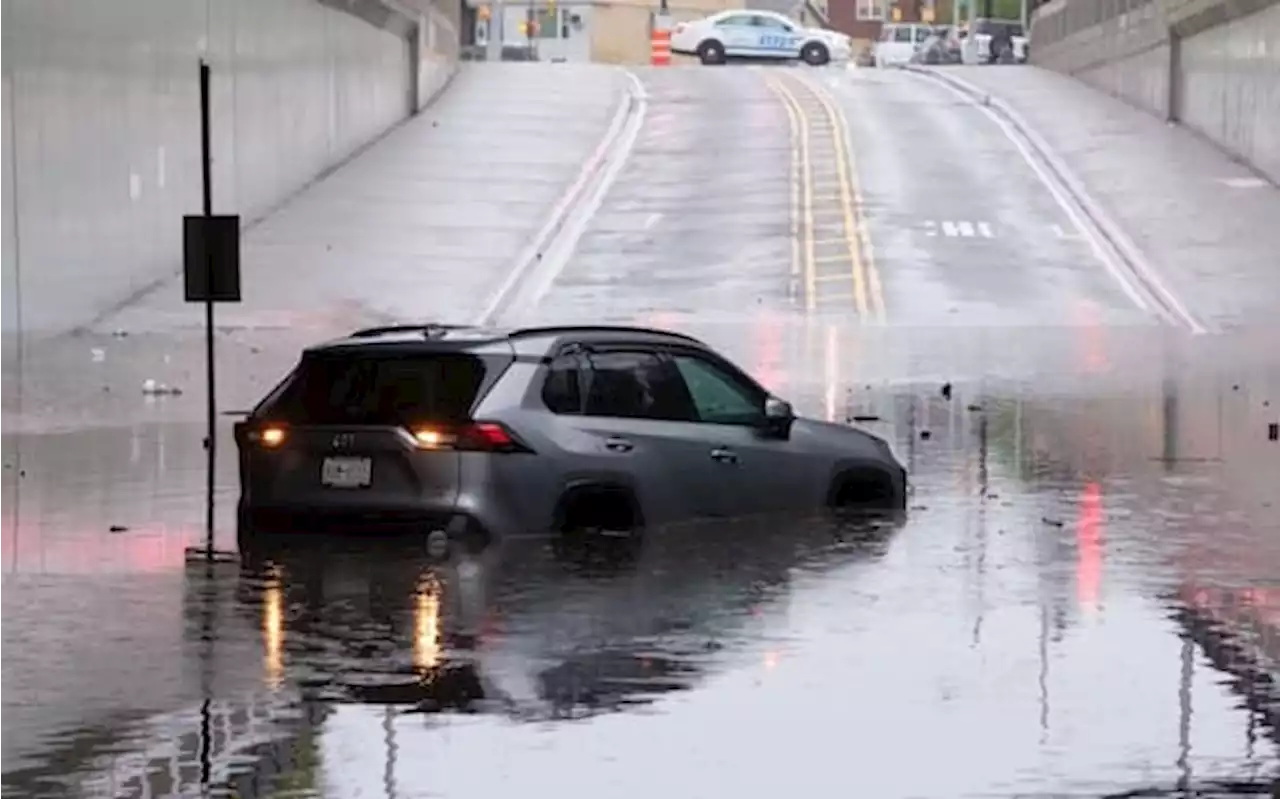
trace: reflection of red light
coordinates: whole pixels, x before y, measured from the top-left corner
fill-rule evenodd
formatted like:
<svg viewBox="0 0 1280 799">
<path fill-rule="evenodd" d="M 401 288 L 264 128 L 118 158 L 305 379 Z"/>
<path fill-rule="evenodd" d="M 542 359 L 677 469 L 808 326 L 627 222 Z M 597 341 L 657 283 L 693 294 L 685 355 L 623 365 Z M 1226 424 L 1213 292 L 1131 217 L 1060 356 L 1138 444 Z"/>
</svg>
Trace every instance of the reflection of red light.
<svg viewBox="0 0 1280 799">
<path fill-rule="evenodd" d="M 1079 326 L 1078 330 L 1082 330 L 1084 351 L 1083 355 L 1084 361 L 1083 365 L 1086 373 L 1095 374 L 1106 371 L 1109 365 L 1104 337 L 1104 328 L 1099 324 L 1097 307 L 1091 304 L 1085 303 L 1076 307 Z"/>
<path fill-rule="evenodd" d="M 780 368 L 782 361 L 782 329 L 779 320 L 772 314 L 764 314 L 755 325 L 756 339 L 756 361 L 753 371 L 754 376 L 766 388 L 775 394 L 781 392 L 784 375 Z"/>
<path fill-rule="evenodd" d="M 1102 565 L 1101 490 L 1098 483 L 1090 482 L 1085 487 L 1080 500 L 1080 511 L 1077 528 L 1077 601 L 1083 606 L 1097 606 Z"/>
<path fill-rule="evenodd" d="M 197 529 L 185 526 L 173 528 L 160 524 L 130 529 L 117 533 L 66 530 L 54 535 L 44 532 L 39 524 L 24 524 L 17 531 L 9 530 L 6 535 L 9 545 L 5 565 L 6 571 L 57 574 L 118 573 L 151 573 L 180 570 L 185 565 L 185 548 L 203 542 L 203 536 Z"/>
</svg>

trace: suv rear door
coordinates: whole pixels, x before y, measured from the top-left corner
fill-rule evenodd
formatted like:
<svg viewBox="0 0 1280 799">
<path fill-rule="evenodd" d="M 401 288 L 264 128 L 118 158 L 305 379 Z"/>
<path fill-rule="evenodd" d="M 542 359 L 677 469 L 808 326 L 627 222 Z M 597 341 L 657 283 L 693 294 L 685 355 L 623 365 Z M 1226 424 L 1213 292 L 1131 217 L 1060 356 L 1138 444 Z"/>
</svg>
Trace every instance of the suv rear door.
<svg viewBox="0 0 1280 799">
<path fill-rule="evenodd" d="M 410 351 L 374 345 L 307 352 L 289 377 L 236 429 L 246 498 L 251 506 L 302 511 L 361 511 L 386 516 L 450 510 L 457 497 L 460 483 L 459 456 L 450 438 L 465 430 L 474 403 L 510 363 L 510 359 L 452 351 Z M 268 428 L 278 431 L 278 441 L 265 441 L 263 435 Z"/>
</svg>

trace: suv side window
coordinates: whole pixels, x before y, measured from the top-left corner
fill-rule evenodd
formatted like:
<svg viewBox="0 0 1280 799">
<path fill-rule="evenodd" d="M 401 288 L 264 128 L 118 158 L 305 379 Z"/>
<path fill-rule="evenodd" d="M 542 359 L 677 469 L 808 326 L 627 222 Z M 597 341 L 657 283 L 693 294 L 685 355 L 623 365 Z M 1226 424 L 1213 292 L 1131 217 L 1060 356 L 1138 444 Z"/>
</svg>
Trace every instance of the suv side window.
<svg viewBox="0 0 1280 799">
<path fill-rule="evenodd" d="M 555 358 L 550 364 L 542 392 L 542 399 L 547 408 L 557 415 L 581 414 L 583 409 L 580 375 L 581 359 L 576 355 L 562 355 Z"/>
<path fill-rule="evenodd" d="M 715 424 L 744 425 L 754 424 L 762 418 L 764 397 L 757 389 L 741 381 L 738 377 L 707 360 L 695 356 L 679 354 L 672 358 L 687 387 L 700 421 Z"/>
<path fill-rule="evenodd" d="M 591 416 L 678 421 L 696 421 L 696 413 L 683 381 L 671 362 L 652 352 L 614 350 L 585 355 L 583 359 L 588 369 L 587 392 L 585 414 Z"/>
</svg>

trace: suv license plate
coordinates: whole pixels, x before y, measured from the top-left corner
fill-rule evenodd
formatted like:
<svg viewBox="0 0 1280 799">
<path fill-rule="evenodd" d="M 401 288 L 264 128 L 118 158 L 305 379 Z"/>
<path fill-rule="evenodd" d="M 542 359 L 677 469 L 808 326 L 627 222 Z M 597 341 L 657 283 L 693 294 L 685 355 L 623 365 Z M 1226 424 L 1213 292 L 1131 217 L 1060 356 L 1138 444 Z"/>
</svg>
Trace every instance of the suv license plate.
<svg viewBox="0 0 1280 799">
<path fill-rule="evenodd" d="M 369 486 L 371 482 L 372 458 L 342 457 L 332 457 L 323 459 L 321 481 L 323 485 L 338 488 L 356 488 Z"/>
</svg>

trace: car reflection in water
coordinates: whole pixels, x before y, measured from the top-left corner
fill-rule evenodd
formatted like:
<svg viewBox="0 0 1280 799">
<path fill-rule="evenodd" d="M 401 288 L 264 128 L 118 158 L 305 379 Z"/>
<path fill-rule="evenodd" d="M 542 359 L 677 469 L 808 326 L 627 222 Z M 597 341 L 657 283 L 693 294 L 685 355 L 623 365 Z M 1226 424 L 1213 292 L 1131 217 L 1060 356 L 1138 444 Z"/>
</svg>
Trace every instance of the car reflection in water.
<svg viewBox="0 0 1280 799">
<path fill-rule="evenodd" d="M 262 620 L 267 682 L 290 681 L 318 701 L 413 706 L 418 712 L 493 712 L 524 719 L 564 718 L 625 709 L 652 702 L 665 693 L 692 688 L 709 670 L 727 666 L 767 632 L 770 613 L 785 596 L 794 573 L 817 572 L 882 557 L 903 520 L 901 516 L 774 524 L 762 521 L 706 524 L 650 533 L 638 550 L 606 542 L 573 548 L 545 538 L 507 542 L 477 555 L 461 553 L 444 563 L 430 562 L 419 542 L 330 537 L 248 554 L 238 590 L 240 601 Z"/>
</svg>

